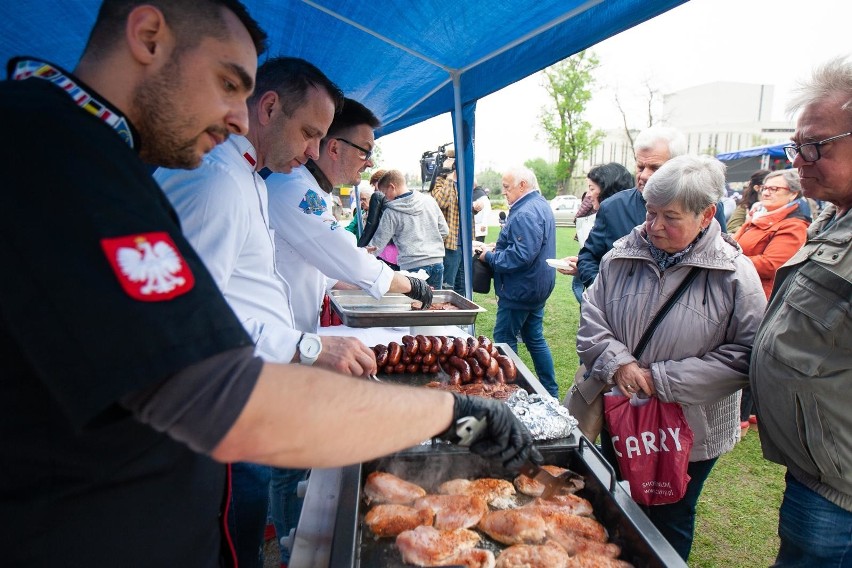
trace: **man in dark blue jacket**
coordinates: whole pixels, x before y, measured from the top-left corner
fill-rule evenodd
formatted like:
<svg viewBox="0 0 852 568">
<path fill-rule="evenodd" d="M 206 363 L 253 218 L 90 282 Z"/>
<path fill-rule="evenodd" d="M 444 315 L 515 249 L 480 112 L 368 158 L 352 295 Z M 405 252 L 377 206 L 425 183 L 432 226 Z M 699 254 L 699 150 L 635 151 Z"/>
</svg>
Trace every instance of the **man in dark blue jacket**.
<svg viewBox="0 0 852 568">
<path fill-rule="evenodd" d="M 634 143 L 636 163 L 636 188 L 620 192 L 602 202 L 596 217 L 594 226 L 578 256 L 577 265 L 577 275 L 587 289 L 593 282 L 597 275 L 601 259 L 612 247 L 616 240 L 628 234 L 635 227 L 645 222 L 646 208 L 642 192 L 647 181 L 666 161 L 686 153 L 687 145 L 684 135 L 678 130 L 667 127 L 650 127 L 639 134 Z M 726 225 L 722 206 L 717 207 L 716 217 L 724 233 Z"/>
<path fill-rule="evenodd" d="M 544 306 L 555 285 L 555 271 L 546 263 L 546 259 L 555 258 L 555 221 L 549 204 L 539 191 L 535 174 L 527 168 L 515 168 L 504 174 L 502 180 L 503 192 L 511 209 L 497 242 L 486 246 L 479 259 L 490 264 L 494 272 L 495 291 L 498 298 L 498 307 L 494 331 L 494 341 L 506 343 L 517 352 L 517 337 L 519 332 L 530 353 L 538 379 L 550 394 L 558 398 L 558 389 L 551 352 L 543 333 Z"/>
</svg>

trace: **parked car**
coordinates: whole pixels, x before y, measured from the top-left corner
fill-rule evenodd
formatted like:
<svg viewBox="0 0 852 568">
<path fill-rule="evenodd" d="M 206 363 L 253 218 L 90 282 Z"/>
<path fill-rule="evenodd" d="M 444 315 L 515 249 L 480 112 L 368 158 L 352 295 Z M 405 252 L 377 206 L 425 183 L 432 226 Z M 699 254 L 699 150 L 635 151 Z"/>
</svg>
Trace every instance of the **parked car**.
<svg viewBox="0 0 852 568">
<path fill-rule="evenodd" d="M 576 201 L 578 203 L 577 208 L 579 205 L 580 199 L 573 195 L 558 195 L 550 200 L 550 205 L 553 211 L 556 211 L 557 207 L 567 202 L 572 202 Z"/>
<path fill-rule="evenodd" d="M 581 204 L 581 200 L 575 197 L 572 199 L 562 199 L 554 205 L 552 201 L 551 204 L 553 210 L 556 226 L 574 226 L 576 214 Z M 568 196 L 557 196 L 554 200 L 560 197 L 570 197 Z"/>
</svg>

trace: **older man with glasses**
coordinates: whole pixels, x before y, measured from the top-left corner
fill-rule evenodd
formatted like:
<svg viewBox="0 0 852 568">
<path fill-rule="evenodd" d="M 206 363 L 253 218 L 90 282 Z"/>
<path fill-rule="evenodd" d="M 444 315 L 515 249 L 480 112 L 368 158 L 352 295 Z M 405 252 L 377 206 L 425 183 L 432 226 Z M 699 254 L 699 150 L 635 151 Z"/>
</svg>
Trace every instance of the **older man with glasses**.
<svg viewBox="0 0 852 568">
<path fill-rule="evenodd" d="M 800 174 L 804 195 L 830 203 L 808 230 L 806 244 L 778 271 L 766 315 L 755 338 L 750 375 L 759 421 L 764 457 L 787 467 L 786 487 L 779 517 L 780 548 L 775 566 L 851 566 L 852 558 L 852 413 L 852 264 L 852 217 L 848 214 L 852 200 L 852 63 L 840 57 L 817 69 L 810 80 L 802 84 L 789 110 L 800 111 L 793 143 L 785 151 Z"/>
</svg>

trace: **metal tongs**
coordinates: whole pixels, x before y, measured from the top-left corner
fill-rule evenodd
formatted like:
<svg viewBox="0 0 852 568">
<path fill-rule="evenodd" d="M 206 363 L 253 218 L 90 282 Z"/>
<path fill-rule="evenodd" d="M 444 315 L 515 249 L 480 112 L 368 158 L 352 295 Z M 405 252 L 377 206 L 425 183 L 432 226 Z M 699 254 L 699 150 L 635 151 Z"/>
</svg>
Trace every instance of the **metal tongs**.
<svg viewBox="0 0 852 568">
<path fill-rule="evenodd" d="M 578 474 L 569 470 L 557 476 L 553 475 L 546 470 L 532 462 L 528 461 L 521 468 L 520 473 L 535 480 L 540 483 L 545 487 L 544 491 L 541 496 L 542 499 L 548 499 L 556 495 L 562 495 L 568 493 L 574 493 L 577 488 L 573 482 L 578 476 Z"/>
</svg>

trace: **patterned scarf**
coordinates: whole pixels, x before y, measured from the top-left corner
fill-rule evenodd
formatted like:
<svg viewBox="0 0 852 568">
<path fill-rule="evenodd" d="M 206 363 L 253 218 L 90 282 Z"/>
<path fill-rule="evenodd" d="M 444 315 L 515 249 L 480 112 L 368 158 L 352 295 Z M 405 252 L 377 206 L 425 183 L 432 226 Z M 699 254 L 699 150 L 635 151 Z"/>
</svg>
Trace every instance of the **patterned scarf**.
<svg viewBox="0 0 852 568">
<path fill-rule="evenodd" d="M 685 256 L 692 250 L 697 242 L 706 234 L 708 227 L 701 230 L 697 236 L 686 248 L 681 251 L 673 253 L 669 253 L 658 248 L 648 239 L 649 252 L 661 271 L 665 270 L 680 263 Z"/>
</svg>

